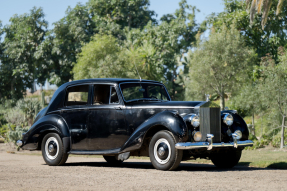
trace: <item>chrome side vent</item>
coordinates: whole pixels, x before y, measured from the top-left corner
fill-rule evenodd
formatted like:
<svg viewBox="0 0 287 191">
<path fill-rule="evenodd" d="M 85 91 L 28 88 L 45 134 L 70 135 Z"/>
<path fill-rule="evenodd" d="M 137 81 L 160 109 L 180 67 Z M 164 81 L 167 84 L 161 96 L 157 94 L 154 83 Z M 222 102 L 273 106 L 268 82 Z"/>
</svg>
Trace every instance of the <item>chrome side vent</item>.
<svg viewBox="0 0 287 191">
<path fill-rule="evenodd" d="M 202 107 L 204 108 L 200 108 L 200 131 L 202 134 L 202 140 L 200 141 L 206 141 L 207 137 L 207 134 L 212 134 L 214 135 L 213 142 L 221 142 L 221 121 L 220 108 L 208 108 Z"/>
</svg>

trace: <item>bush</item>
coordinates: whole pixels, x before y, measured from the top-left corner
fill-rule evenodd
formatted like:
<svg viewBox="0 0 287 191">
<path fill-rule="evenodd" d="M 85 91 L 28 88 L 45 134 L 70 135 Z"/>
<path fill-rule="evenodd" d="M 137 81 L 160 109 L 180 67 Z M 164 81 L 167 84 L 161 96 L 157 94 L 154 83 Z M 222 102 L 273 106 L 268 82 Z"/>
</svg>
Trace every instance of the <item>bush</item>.
<svg viewBox="0 0 287 191">
<path fill-rule="evenodd" d="M 26 120 L 27 119 L 29 127 L 30 126 L 31 126 L 33 122 L 34 117 L 35 117 L 40 110 L 41 109 L 41 105 L 40 101 L 36 99 L 26 98 L 27 99 L 22 99 L 17 102 L 16 107 L 16 108 L 21 110 L 25 115 Z"/>
<path fill-rule="evenodd" d="M 7 133 L 9 129 L 7 124 L 3 125 L 0 127 L 0 135 L 3 139 L 4 137 L 4 140 L 8 142 Z"/>
<path fill-rule="evenodd" d="M 11 109 L 11 110 L 7 112 L 4 116 L 5 119 L 8 123 L 13 124 L 17 126 L 19 125 L 23 125 L 25 123 L 25 119 L 24 114 L 21 110 L 17 109 Z"/>
<path fill-rule="evenodd" d="M 14 129 L 12 125 L 11 127 L 8 123 L 9 132 L 8 130 L 7 137 L 10 142 L 13 142 L 17 147 L 16 143 L 18 139 L 19 141 L 22 137 L 22 134 L 28 131 L 28 128 L 23 128 L 20 126 L 16 126 L 16 129 L 14 126 Z"/>
</svg>

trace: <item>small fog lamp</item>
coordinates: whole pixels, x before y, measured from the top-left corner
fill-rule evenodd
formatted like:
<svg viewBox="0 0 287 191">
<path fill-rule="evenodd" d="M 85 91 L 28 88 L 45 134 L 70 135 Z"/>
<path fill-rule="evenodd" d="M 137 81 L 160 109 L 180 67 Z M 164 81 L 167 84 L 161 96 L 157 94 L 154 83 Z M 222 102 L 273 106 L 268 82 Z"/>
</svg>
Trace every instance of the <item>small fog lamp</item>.
<svg viewBox="0 0 287 191">
<path fill-rule="evenodd" d="M 233 118 L 231 114 L 225 114 L 223 120 L 223 121 L 227 126 L 231 126 L 233 123 Z"/>
<path fill-rule="evenodd" d="M 237 130 L 233 133 L 237 134 L 236 140 L 237 138 L 238 140 L 242 138 L 242 132 L 239 130 Z"/>
<path fill-rule="evenodd" d="M 197 142 L 201 140 L 202 139 L 202 135 L 201 132 L 197 131 L 193 131 L 192 136 L 193 134 L 193 140 Z"/>
</svg>

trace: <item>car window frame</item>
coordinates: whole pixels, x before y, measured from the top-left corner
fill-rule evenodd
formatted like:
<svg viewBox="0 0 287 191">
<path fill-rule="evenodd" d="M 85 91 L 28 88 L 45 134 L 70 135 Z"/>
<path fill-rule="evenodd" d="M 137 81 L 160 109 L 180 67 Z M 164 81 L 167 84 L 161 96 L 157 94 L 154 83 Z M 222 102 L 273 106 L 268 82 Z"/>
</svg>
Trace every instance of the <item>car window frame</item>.
<svg viewBox="0 0 287 191">
<path fill-rule="evenodd" d="M 110 90 L 109 99 L 109 105 L 119 105 L 120 103 L 120 101 L 119 96 L 115 86 L 110 86 Z M 111 103 L 111 98 L 112 88 L 115 88 L 116 93 L 118 98 L 118 103 Z"/>
<path fill-rule="evenodd" d="M 90 99 L 91 101 L 91 84 L 89 83 L 85 83 L 81 84 L 74 84 L 66 87 L 65 90 L 65 98 L 63 108 L 68 108 L 66 109 L 73 108 L 80 108 L 87 107 L 91 104 Z M 69 94 L 68 90 L 69 88 L 77 86 L 83 86 L 86 85 L 89 87 L 88 93 L 88 97 L 87 104 L 83 105 L 76 105 L 68 106 L 66 105 L 68 97 L 68 92 Z"/>
<path fill-rule="evenodd" d="M 123 83 L 119 83 L 119 90 L 121 94 L 122 99 L 124 103 L 128 103 L 128 101 L 126 101 L 123 95 L 122 89 L 121 88 L 121 84 L 133 83 L 131 84 L 138 83 L 138 84 L 145 83 L 152 84 L 161 85 L 163 86 L 168 96 L 168 99 L 170 99 L 166 101 L 172 101 L 172 100 L 164 84 L 163 84 L 159 82 L 158 83 L 154 82 L 121 82 Z"/>
<path fill-rule="evenodd" d="M 97 83 L 92 83 L 91 86 L 91 97 L 90 104 L 91 102 L 90 106 L 93 108 L 114 108 L 115 106 L 119 106 L 124 107 L 125 105 L 123 101 L 123 98 L 121 96 L 118 84 L 116 83 L 111 83 L 99 82 L 95 82 Z M 94 93 L 94 86 L 97 85 L 108 85 L 110 86 L 109 103 L 109 104 L 97 105 L 93 105 Z M 119 99 L 119 103 L 117 104 L 110 104 L 111 89 L 111 87 L 114 87 L 117 93 L 118 99 Z"/>
</svg>

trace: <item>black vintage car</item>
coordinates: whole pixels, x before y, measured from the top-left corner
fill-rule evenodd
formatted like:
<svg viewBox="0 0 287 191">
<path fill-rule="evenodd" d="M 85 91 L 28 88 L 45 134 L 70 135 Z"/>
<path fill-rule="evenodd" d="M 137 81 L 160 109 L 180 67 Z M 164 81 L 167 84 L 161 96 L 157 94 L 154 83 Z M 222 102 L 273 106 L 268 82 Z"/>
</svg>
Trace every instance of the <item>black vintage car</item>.
<svg viewBox="0 0 287 191">
<path fill-rule="evenodd" d="M 155 81 L 131 79 L 87 79 L 65 83 L 59 87 L 48 106 L 39 112 L 32 126 L 17 143 L 21 148 L 29 150 L 42 150 L 42 154 L 46 163 L 52 166 L 65 164 L 69 154 L 90 155 L 102 155 L 106 161 L 114 165 L 119 165 L 130 156 L 148 156 L 156 169 L 165 170 L 171 170 L 176 169 L 182 160 L 201 158 L 211 159 L 217 167 L 230 168 L 236 165 L 239 161 L 244 147 L 253 145 L 252 141 L 248 140 L 249 133 L 245 121 L 233 110 L 222 111 L 218 108 L 210 107 L 208 101 L 172 101 L 164 85 Z"/>
</svg>

